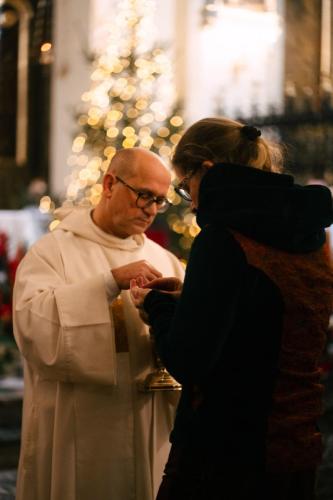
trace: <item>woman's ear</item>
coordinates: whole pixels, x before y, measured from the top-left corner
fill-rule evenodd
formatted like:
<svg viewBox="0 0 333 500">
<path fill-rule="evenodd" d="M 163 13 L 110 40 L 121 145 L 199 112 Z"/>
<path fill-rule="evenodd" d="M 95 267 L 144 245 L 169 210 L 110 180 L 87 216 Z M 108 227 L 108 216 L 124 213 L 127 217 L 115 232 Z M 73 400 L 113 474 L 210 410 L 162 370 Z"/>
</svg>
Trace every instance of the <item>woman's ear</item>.
<svg viewBox="0 0 333 500">
<path fill-rule="evenodd" d="M 214 164 L 213 162 L 209 160 L 205 160 L 202 164 L 202 168 L 203 167 L 207 169 L 211 168 Z"/>
</svg>

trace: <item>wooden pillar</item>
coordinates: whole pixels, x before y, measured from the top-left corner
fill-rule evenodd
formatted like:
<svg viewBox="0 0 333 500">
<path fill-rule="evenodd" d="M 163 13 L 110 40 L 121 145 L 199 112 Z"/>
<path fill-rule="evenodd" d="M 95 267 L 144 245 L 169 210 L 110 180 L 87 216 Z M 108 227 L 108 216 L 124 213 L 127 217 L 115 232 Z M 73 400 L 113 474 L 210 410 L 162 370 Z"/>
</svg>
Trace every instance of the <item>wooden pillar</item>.
<svg viewBox="0 0 333 500">
<path fill-rule="evenodd" d="M 320 77 L 321 91 L 332 93 L 332 4 L 331 0 L 322 0 L 321 25 L 321 43 L 320 66 Z"/>
</svg>

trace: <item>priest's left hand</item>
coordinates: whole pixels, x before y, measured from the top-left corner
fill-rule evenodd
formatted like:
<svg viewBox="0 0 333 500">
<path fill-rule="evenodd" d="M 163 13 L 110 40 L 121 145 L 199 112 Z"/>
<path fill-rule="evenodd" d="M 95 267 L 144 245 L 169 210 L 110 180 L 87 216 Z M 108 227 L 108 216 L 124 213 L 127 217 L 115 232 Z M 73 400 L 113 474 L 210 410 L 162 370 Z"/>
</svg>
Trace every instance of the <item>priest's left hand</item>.
<svg viewBox="0 0 333 500">
<path fill-rule="evenodd" d="M 138 309 L 143 308 L 143 303 L 146 296 L 151 290 L 152 289 L 146 288 L 142 288 L 138 286 L 138 284 L 137 280 L 133 279 L 130 282 L 130 291 L 132 300 L 134 304 Z"/>
</svg>

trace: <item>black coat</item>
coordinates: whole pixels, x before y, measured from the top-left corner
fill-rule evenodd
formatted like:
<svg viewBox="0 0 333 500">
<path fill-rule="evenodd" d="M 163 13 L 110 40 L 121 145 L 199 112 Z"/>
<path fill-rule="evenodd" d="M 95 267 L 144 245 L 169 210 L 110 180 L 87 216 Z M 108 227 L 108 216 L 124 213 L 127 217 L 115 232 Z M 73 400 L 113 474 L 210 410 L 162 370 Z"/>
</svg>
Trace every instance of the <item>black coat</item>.
<svg viewBox="0 0 333 500">
<path fill-rule="evenodd" d="M 267 425 L 277 373 L 283 323 L 284 301 L 278 286 L 259 268 L 251 265 L 234 235 L 234 230 L 264 244 L 292 253 L 304 253 L 318 250 L 325 241 L 324 227 L 332 223 L 332 204 L 330 191 L 320 186 L 304 187 L 295 185 L 292 176 L 264 172 L 244 166 L 219 164 L 208 170 L 200 186 L 198 220 L 202 230 L 193 243 L 186 272 L 182 294 L 179 300 L 155 291 L 150 292 L 145 299 L 144 308 L 148 312 L 158 352 L 167 369 L 184 386 L 171 439 L 175 443 L 194 443 L 198 449 L 208 449 L 209 453 L 228 463 L 264 463 Z"/>
</svg>

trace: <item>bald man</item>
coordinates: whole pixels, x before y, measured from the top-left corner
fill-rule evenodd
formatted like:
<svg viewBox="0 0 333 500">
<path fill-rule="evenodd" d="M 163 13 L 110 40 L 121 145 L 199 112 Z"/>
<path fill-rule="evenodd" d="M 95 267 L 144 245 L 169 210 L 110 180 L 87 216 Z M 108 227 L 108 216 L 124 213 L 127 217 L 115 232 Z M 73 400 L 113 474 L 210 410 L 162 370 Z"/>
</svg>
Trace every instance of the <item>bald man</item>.
<svg viewBox="0 0 333 500">
<path fill-rule="evenodd" d="M 183 267 L 172 254 L 143 235 L 159 211 L 164 211 L 168 205 L 166 197 L 170 182 L 170 174 L 157 156 L 145 150 L 134 148 L 119 151 L 114 157 L 103 181 L 103 195 L 95 209 L 78 208 L 57 211 L 61 222 L 53 232 L 44 236 L 29 250 L 18 269 L 14 290 L 14 327 L 16 340 L 24 359 L 25 387 L 22 438 L 16 500 L 153 500 L 159 485 L 169 450 L 168 436 L 171 430 L 177 398 L 173 392 L 145 393 L 139 392 L 138 385 L 154 367 L 154 358 L 148 331 L 131 302 L 128 291 L 131 279 L 141 277 L 150 280 L 163 275 L 183 278 Z"/>
</svg>

